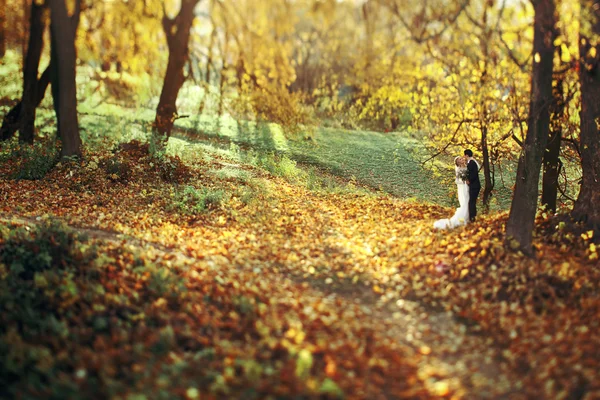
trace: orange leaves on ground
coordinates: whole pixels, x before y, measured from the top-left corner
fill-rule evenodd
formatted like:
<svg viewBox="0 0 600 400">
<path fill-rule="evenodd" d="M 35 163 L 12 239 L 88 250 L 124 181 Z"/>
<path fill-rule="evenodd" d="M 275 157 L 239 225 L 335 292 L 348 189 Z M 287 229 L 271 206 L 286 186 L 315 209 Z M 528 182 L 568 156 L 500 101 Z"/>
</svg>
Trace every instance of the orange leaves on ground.
<svg viewBox="0 0 600 400">
<path fill-rule="evenodd" d="M 206 172 L 223 168 L 220 158 L 190 168 L 184 185 L 167 184 L 158 169 L 147 167 L 144 153 L 134 146 L 121 148 L 119 155 L 128 162 L 121 181 L 106 173 L 108 154 L 92 155 L 83 166 L 61 165 L 39 182 L 0 180 L 3 214 L 35 217 L 48 213 L 68 220 L 71 225 L 93 228 L 103 256 L 94 262 L 99 276 L 94 280 L 70 279 L 77 288 L 70 296 L 56 297 L 59 321 L 69 327 L 69 338 L 35 337 L 39 344 L 53 350 L 50 357 L 59 370 L 76 371 L 74 386 L 80 391 L 91 390 L 92 379 L 106 393 L 128 394 L 161 392 L 189 398 L 286 396 L 295 393 L 336 397 L 342 392 L 349 398 L 406 397 L 423 398 L 477 393 L 484 386 L 491 396 L 507 393 L 503 385 L 494 385 L 494 370 L 521 381 L 524 396 L 542 390 L 547 398 L 573 392 L 584 385 L 591 393 L 599 388 L 595 378 L 600 356 L 598 274 L 591 246 L 596 238 L 586 232 L 566 232 L 550 220 L 542 222 L 536 242 L 539 258 L 532 260 L 506 249 L 503 234 L 504 214 L 488 217 L 473 225 L 443 233 L 432 230 L 430 222 L 449 213 L 445 208 L 379 196 L 314 192 L 247 167 L 260 183 L 226 178 Z M 414 341 L 421 337 L 433 337 L 448 325 L 401 323 L 413 313 L 404 299 L 415 299 L 429 307 L 421 313 L 456 317 L 469 322 L 464 331 L 476 331 L 485 339 L 472 345 L 465 332 L 451 343 L 447 336 L 437 344 Z M 428 372 L 426 367 L 432 360 L 456 357 L 462 351 L 493 358 L 498 367 L 487 375 L 475 375 L 468 368 L 456 367 L 449 372 Z M 193 213 L 196 192 L 213 200 Z M 183 185 L 194 186 L 189 198 L 181 195 Z M 215 197 L 217 189 L 226 192 L 218 202 Z M 458 374 L 466 386 L 451 380 Z"/>
</svg>

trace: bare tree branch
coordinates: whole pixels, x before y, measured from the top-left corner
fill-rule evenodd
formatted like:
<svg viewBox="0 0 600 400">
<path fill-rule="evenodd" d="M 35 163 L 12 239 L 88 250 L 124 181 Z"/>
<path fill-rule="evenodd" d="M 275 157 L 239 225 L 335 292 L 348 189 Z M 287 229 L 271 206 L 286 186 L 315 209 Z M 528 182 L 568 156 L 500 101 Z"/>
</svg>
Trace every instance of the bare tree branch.
<svg viewBox="0 0 600 400">
<path fill-rule="evenodd" d="M 428 162 L 434 159 L 446 151 L 454 141 L 463 124 L 462 120 L 458 125 L 453 134 L 444 147 L 433 155 L 420 164 L 424 165 Z"/>
<path fill-rule="evenodd" d="M 454 14 L 449 17 L 444 19 L 445 24 L 439 31 L 431 33 L 427 35 L 427 24 L 425 23 L 419 34 L 415 35 L 413 28 L 409 22 L 403 16 L 396 1 L 392 0 L 380 0 L 384 6 L 390 9 L 409 33 L 411 40 L 419 44 L 438 38 L 444 34 L 456 21 L 466 8 L 469 3 L 469 0 L 463 0 Z M 426 13 L 427 2 L 423 3 L 423 17 Z"/>
</svg>

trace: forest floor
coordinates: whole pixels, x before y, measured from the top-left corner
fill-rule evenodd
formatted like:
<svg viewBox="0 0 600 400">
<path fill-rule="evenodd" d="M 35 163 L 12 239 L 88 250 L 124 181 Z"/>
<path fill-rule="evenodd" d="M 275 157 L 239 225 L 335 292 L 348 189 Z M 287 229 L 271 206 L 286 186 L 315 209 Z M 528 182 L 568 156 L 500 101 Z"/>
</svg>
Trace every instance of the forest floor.
<svg viewBox="0 0 600 400">
<path fill-rule="evenodd" d="M 485 216 L 473 224 L 446 233 L 432 230 L 432 222 L 453 212 L 449 208 L 372 193 L 354 180 L 346 181 L 317 171 L 305 172 L 287 157 L 253 154 L 242 162 L 216 154 L 150 159 L 146 145 L 135 142 L 86 154 L 84 164 L 61 163 L 40 181 L 10 179 L 30 167 L 8 151 L 2 154 L 0 189 L 0 398 L 261 398 L 600 398 L 600 300 L 597 238 L 591 233 L 540 214 L 535 240 L 537 258 L 531 259 L 511 249 L 502 236 L 506 213 Z"/>
</svg>

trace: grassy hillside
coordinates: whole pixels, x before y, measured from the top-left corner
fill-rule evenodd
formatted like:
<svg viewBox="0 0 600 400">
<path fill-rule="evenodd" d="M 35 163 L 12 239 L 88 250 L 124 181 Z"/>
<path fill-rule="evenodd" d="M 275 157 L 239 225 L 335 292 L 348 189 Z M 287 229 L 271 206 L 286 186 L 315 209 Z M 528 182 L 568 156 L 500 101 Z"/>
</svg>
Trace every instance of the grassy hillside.
<svg viewBox="0 0 600 400">
<path fill-rule="evenodd" d="M 283 155 L 305 166 L 307 170 L 324 171 L 349 181 L 405 199 L 431 202 L 448 206 L 456 206 L 457 202 L 451 161 L 452 157 L 440 158 L 434 171 L 422 168 L 421 162 L 429 156 L 419 139 L 402 132 L 383 133 L 367 131 L 352 131 L 328 128 L 311 128 L 310 133 L 286 136 L 277 124 L 238 121 L 228 114 L 215 118 L 216 98 L 214 93 L 208 93 L 204 114 L 197 115 L 198 105 L 206 94 L 200 89 L 189 84 L 182 89 L 178 103 L 181 114 L 187 114 L 187 118 L 177 120 L 174 136 L 202 149 L 207 153 L 216 152 L 221 155 L 236 158 L 240 152 L 267 155 Z M 113 82 L 107 77 L 101 82 L 90 79 L 94 72 L 89 67 L 83 66 L 78 69 L 80 128 L 85 145 L 103 147 L 135 139 L 146 141 L 149 136 L 149 125 L 154 119 L 156 98 L 151 95 L 157 88 L 145 89 L 143 101 L 133 96 L 128 108 L 111 100 L 115 85 L 123 85 L 131 90 L 141 83 L 130 79 L 126 83 Z M 0 67 L 0 80 L 2 87 L 0 113 L 4 114 L 20 95 L 20 77 L 17 54 L 10 53 Z M 514 172 L 510 165 L 505 167 L 497 178 L 496 189 L 491 210 L 506 210 L 509 206 Z M 52 136 L 56 130 L 49 92 L 38 113 L 37 128 L 42 135 Z M 172 147 L 180 148 L 187 143 L 172 140 Z"/>
</svg>

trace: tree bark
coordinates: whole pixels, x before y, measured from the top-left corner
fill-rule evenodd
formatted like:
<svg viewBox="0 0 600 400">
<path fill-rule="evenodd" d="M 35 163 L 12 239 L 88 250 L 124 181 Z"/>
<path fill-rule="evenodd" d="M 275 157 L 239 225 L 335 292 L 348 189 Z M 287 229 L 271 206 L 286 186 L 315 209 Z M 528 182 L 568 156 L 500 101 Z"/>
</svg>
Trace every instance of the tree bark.
<svg viewBox="0 0 600 400">
<path fill-rule="evenodd" d="M 19 127 L 20 116 L 21 110 L 21 102 L 19 101 L 16 105 L 11 108 L 8 113 L 4 116 L 2 124 L 0 128 L 0 140 L 4 141 L 9 140 L 12 138 Z"/>
<path fill-rule="evenodd" d="M 481 135 L 481 144 L 483 160 L 483 164 L 485 185 L 484 186 L 482 203 L 483 203 L 484 210 L 488 211 L 491 197 L 494 186 L 491 174 L 491 166 L 490 159 L 487 136 L 488 134 L 488 129 L 487 125 L 482 128 Z"/>
<path fill-rule="evenodd" d="M 28 39 L 27 35 L 28 31 L 28 19 L 30 8 L 30 0 L 22 0 L 23 8 L 23 17 L 22 21 L 23 27 L 23 36 L 21 41 L 23 66 L 25 63 L 27 48 L 27 43 Z"/>
<path fill-rule="evenodd" d="M 492 180 L 488 140 L 489 120 L 489 107 L 484 97 L 481 101 L 481 124 L 480 128 L 481 132 L 481 145 L 483 161 L 484 178 L 485 182 L 482 201 L 484 210 L 488 211 L 491 197 L 494 186 L 494 181 Z M 488 70 L 490 67 L 489 63 L 491 59 L 489 45 L 492 34 L 492 30 L 488 26 L 488 8 L 494 7 L 494 1 L 488 1 L 484 9 L 482 17 L 483 39 L 480 46 L 483 60 L 483 68 L 481 76 L 481 87 L 483 88 L 487 85 L 489 78 Z"/>
<path fill-rule="evenodd" d="M 564 99 L 563 76 L 561 75 L 556 80 L 556 84 L 553 91 L 553 102 L 551 106 L 551 121 L 548 144 L 544 153 L 543 162 L 542 195 L 541 204 L 545 206 L 548 211 L 555 214 L 557 207 L 558 183 L 560 168 L 560 159 L 559 161 L 562 137 L 562 130 L 561 126 L 564 113 Z"/>
<path fill-rule="evenodd" d="M 165 146 L 170 136 L 177 114 L 176 102 L 179 91 L 185 81 L 184 72 L 184 65 L 188 58 L 188 54 L 190 30 L 194 19 L 194 9 L 200 0 L 182 0 L 181 8 L 177 16 L 173 20 L 165 14 L 163 18 L 163 27 L 167 40 L 169 51 L 169 55 L 167 68 L 153 126 L 153 135 L 155 143 Z"/>
<path fill-rule="evenodd" d="M 34 134 L 36 110 L 38 102 L 38 72 L 41 55 L 43 47 L 43 36 L 45 28 L 44 15 L 45 9 L 45 5 L 39 5 L 34 2 L 31 7 L 30 22 L 30 30 L 28 44 L 23 73 L 23 91 L 21 103 L 20 122 L 20 132 L 19 141 L 32 144 L 34 140 Z"/>
<path fill-rule="evenodd" d="M 534 21 L 534 54 L 531 89 L 531 96 L 528 121 L 528 129 L 519 160 L 515 188 L 509 216 L 506 226 L 507 237 L 514 239 L 525 254 L 532 254 L 532 237 L 538 200 L 538 188 L 543 155 L 548 141 L 549 129 L 549 109 L 552 99 L 552 81 L 555 28 L 555 0 L 533 0 L 535 16 Z"/>
<path fill-rule="evenodd" d="M 11 139 L 19 128 L 21 117 L 22 103 L 20 100 L 5 116 L 1 127 L 0 128 L 0 140 L 5 141 Z M 43 99 L 48 86 L 50 83 L 50 65 L 44 71 L 37 83 L 36 95 L 37 95 L 35 106 L 37 108 Z"/>
<path fill-rule="evenodd" d="M 0 58 L 4 58 L 6 51 L 6 0 L 0 0 Z"/>
<path fill-rule="evenodd" d="M 55 109 L 57 111 L 58 131 L 62 142 L 61 157 L 81 156 L 81 142 L 78 125 L 75 73 L 76 52 L 75 47 L 75 35 L 78 23 L 81 4 L 80 0 L 76 1 L 76 8 L 73 18 L 69 17 L 64 0 L 49 0 L 51 16 L 52 56 L 56 56 L 52 62 L 56 72 L 53 84 L 53 91 L 56 95 L 55 100 Z"/>
<path fill-rule="evenodd" d="M 597 0 L 581 0 L 581 13 L 582 17 L 580 31 L 580 60 L 579 64 L 581 93 L 580 130 L 580 143 L 583 177 L 580 192 L 575 204 L 573 214 L 575 218 L 595 228 L 600 230 L 600 50 L 598 46 L 600 38 L 600 11 Z"/>
</svg>

